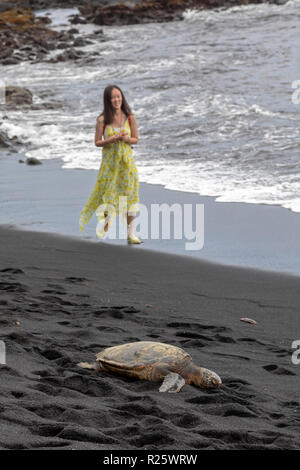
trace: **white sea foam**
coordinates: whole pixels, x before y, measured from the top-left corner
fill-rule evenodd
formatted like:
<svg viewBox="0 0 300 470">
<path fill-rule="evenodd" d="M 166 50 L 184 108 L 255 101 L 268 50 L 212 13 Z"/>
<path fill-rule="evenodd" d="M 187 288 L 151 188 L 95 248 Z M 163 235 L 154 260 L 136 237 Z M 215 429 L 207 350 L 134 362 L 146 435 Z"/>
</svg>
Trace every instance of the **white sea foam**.
<svg viewBox="0 0 300 470">
<path fill-rule="evenodd" d="M 277 15 L 286 14 L 289 8 L 299 7 L 300 3 L 300 0 L 290 0 L 286 3 L 281 5 L 277 4 L 253 4 L 233 6 L 229 8 L 225 7 L 215 8 L 211 10 L 207 9 L 200 10 L 191 8 L 184 10 L 183 17 L 186 22 L 197 22 L 200 20 L 212 24 L 226 20 L 226 18 L 235 18 L 235 20 L 246 23 L 248 19 L 257 18 L 264 19 L 272 16 L 273 18 Z"/>
<path fill-rule="evenodd" d="M 50 9 L 45 9 L 39 10 L 35 12 L 35 16 L 39 17 L 42 16 L 42 17 L 46 16 L 50 18 L 51 20 L 51 28 L 53 29 L 60 26 L 62 30 L 63 29 L 67 26 L 69 26 L 68 18 L 72 15 L 75 15 L 79 13 L 79 12 L 78 8 L 65 8 L 61 9 L 49 8 Z"/>
</svg>

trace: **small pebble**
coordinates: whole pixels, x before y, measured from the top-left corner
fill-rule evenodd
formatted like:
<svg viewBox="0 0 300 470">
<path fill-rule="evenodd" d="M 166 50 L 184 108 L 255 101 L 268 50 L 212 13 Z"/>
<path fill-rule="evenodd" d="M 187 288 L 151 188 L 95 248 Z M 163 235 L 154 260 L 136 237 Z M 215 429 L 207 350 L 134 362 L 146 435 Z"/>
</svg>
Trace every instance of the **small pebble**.
<svg viewBox="0 0 300 470">
<path fill-rule="evenodd" d="M 254 320 L 249 318 L 240 318 L 240 321 L 246 322 L 251 324 L 255 325 L 258 323 Z"/>
</svg>

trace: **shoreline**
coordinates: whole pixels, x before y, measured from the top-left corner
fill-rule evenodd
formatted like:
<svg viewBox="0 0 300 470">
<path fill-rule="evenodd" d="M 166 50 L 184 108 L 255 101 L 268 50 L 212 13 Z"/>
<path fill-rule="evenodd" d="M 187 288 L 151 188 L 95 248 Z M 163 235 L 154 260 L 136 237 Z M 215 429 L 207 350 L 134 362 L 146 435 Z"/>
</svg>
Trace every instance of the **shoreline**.
<svg viewBox="0 0 300 470">
<path fill-rule="evenodd" d="M 193 227 L 188 228 L 195 230 L 196 215 L 194 210 L 198 204 L 204 207 L 204 248 L 197 250 L 186 250 L 187 243 L 195 243 L 196 237 L 189 234 L 189 239 L 183 235 L 182 239 L 175 239 L 174 222 L 173 215 L 170 220 L 170 239 L 162 239 L 163 220 L 159 218 L 159 239 L 152 239 L 149 230 L 141 234 L 144 244 L 130 248 L 181 255 L 227 266 L 237 266 L 300 275 L 300 268 L 297 262 L 300 257 L 300 241 L 296 234 L 300 232 L 300 215 L 280 206 L 232 202 L 216 202 L 212 196 L 201 196 L 195 193 L 170 190 L 160 185 L 155 185 L 140 182 L 140 201 L 150 213 L 153 204 L 183 207 L 186 203 L 192 210 Z M 95 214 L 80 234 L 78 225 L 79 213 L 88 198 L 96 180 L 97 170 L 64 169 L 61 160 L 42 160 L 43 164 L 34 166 L 17 163 L 22 154 L 3 155 L 0 160 L 0 182 L 2 189 L 1 202 L 3 209 L 0 215 L 0 225 L 13 226 L 17 229 L 56 233 L 107 245 L 127 245 L 126 239 L 110 239 L 114 233 L 118 236 L 125 236 L 121 222 L 116 221 L 111 228 L 106 239 L 98 241 L 95 233 L 97 222 Z M 136 224 L 136 232 L 139 237 L 139 230 L 146 220 L 141 213 L 140 225 Z"/>
</svg>

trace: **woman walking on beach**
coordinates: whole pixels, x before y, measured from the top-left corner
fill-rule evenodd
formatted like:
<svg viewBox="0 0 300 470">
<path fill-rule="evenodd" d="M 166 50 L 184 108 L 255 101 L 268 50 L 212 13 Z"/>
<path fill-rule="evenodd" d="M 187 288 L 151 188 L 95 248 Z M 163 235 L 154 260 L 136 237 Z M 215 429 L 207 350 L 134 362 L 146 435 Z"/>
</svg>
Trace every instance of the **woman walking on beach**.
<svg viewBox="0 0 300 470">
<path fill-rule="evenodd" d="M 138 130 L 136 118 L 127 102 L 121 89 L 115 85 L 110 85 L 105 88 L 103 98 L 104 110 L 96 120 L 95 145 L 102 148 L 102 161 L 94 188 L 85 206 L 80 213 L 80 233 L 95 211 L 98 221 L 96 232 L 98 238 L 103 238 L 111 225 L 115 216 L 122 214 L 123 220 L 127 224 L 128 230 L 127 243 L 138 244 L 143 242 L 134 235 L 134 222 L 135 214 L 139 209 L 139 185 L 138 174 L 132 152 L 131 144 L 136 144 L 138 140 Z"/>
</svg>

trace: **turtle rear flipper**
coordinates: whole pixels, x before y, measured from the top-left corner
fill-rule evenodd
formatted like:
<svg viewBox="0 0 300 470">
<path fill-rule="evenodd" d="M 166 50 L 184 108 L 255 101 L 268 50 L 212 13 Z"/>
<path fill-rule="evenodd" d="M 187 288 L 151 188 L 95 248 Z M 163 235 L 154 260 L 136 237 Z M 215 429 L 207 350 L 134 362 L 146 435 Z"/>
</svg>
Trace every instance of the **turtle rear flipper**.
<svg viewBox="0 0 300 470">
<path fill-rule="evenodd" d="M 185 384 L 185 381 L 183 377 L 176 373 L 170 372 L 165 377 L 162 384 L 159 389 L 159 392 L 167 392 L 172 393 L 179 392 Z"/>
<path fill-rule="evenodd" d="M 80 368 L 90 369 L 94 370 L 98 372 L 98 371 L 102 370 L 102 367 L 99 362 L 95 363 L 79 362 L 81 363 L 77 363 L 77 366 L 82 367 Z"/>
</svg>

